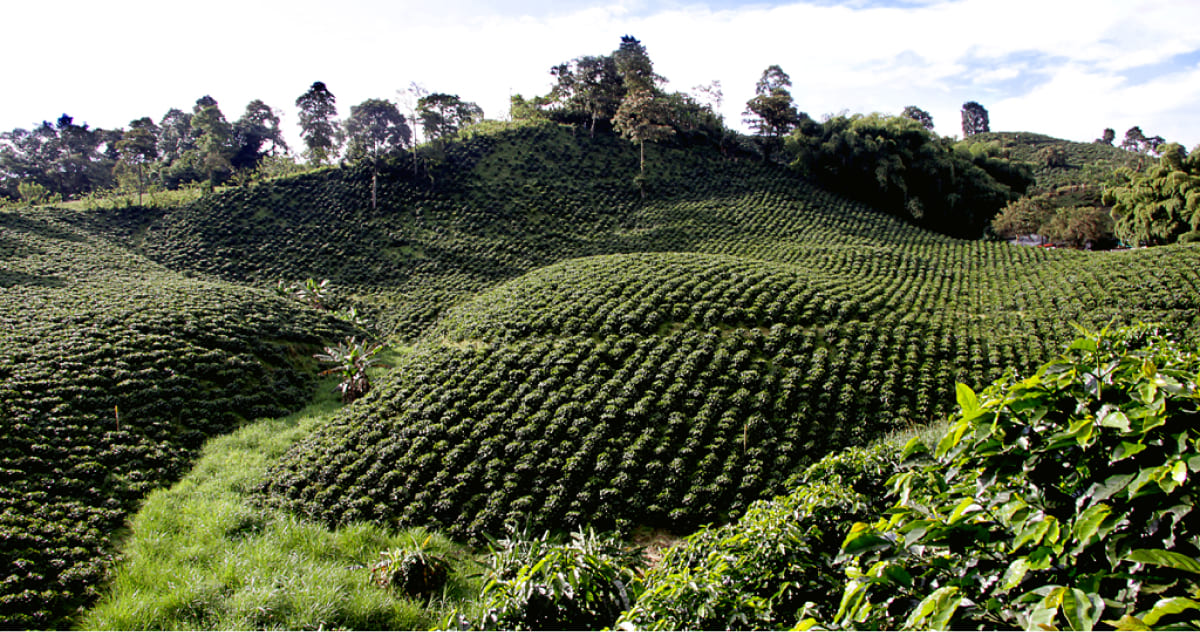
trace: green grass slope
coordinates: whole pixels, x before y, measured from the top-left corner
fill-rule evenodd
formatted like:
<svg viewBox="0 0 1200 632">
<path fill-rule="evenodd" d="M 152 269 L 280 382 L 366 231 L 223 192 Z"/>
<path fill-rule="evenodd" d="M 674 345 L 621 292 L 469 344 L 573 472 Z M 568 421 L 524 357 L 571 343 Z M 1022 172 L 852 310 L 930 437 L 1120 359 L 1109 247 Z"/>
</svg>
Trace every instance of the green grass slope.
<svg viewBox="0 0 1200 632">
<path fill-rule="evenodd" d="M 58 627 L 95 593 L 111 560 L 110 548 L 127 515 L 147 491 L 179 477 L 204 438 L 229 431 L 246 418 L 281 414 L 307 401 L 313 384 L 311 347 L 342 332 L 340 324 L 262 291 L 185 278 L 41 212 L 0 213 L 0 566 L 6 570 L 0 586 L 0 621 L 6 627 Z"/>
</svg>

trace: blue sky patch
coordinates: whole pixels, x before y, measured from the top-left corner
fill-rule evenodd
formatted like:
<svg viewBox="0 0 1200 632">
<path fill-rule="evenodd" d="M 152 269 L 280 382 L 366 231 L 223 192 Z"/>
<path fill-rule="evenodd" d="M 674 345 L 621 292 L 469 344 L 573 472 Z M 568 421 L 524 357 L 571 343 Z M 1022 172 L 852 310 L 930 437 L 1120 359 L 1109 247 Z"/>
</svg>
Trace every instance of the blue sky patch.
<svg viewBox="0 0 1200 632">
<path fill-rule="evenodd" d="M 1189 52 L 1178 54 L 1160 62 L 1130 68 L 1118 73 L 1130 85 L 1134 86 L 1143 84 L 1163 76 L 1193 68 L 1200 65 L 1200 49 Z"/>
</svg>

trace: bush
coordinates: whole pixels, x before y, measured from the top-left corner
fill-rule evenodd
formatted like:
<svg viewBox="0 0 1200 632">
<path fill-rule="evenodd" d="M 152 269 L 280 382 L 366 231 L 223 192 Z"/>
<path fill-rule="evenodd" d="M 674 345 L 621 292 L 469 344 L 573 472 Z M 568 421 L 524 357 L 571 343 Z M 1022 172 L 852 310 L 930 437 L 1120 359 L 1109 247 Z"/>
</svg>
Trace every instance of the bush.
<svg viewBox="0 0 1200 632">
<path fill-rule="evenodd" d="M 611 626 L 636 596 L 639 569 L 642 565 L 640 551 L 627 549 L 614 535 L 574 532 L 567 543 L 556 543 L 547 536 L 537 539 L 507 539 L 493 543 L 486 584 L 481 595 L 481 617 L 474 622 L 453 614 L 445 627 L 469 627 L 475 629 L 546 630 L 563 629 L 598 629 Z"/>
<path fill-rule="evenodd" d="M 1167 624 L 1196 609 L 1200 517 L 1193 504 L 1200 487 L 1200 418 L 1197 385 L 1200 354 L 1145 326 L 1115 331 L 1086 332 L 1060 357 L 1023 381 L 1008 375 L 978 395 L 960 383 L 957 398 L 961 409 L 923 468 L 898 474 L 891 482 L 896 502 L 873 524 L 854 524 L 843 545 L 848 577 L 836 622 L 840 626 L 872 629 L 1062 627 L 1089 629 L 1101 623 L 1131 629 Z M 906 457 L 927 453 L 924 445 L 914 439 L 905 450 Z M 1197 616 L 1183 624 L 1194 629 L 1200 622 Z"/>
</svg>

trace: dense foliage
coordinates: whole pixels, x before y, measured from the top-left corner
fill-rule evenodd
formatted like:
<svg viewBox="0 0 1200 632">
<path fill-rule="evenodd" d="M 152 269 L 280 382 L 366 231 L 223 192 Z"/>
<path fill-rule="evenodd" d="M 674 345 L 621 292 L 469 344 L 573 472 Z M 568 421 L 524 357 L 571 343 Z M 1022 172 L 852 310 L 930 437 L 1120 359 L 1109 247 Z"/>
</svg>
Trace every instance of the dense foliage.
<svg viewBox="0 0 1200 632">
<path fill-rule="evenodd" d="M 618 625 L 625 629 L 788 629 L 802 619 L 819 616 L 830 617 L 838 610 L 842 579 L 835 563 L 849 525 L 875 515 L 886 506 L 886 480 L 900 468 L 899 449 L 883 444 L 867 449 L 853 448 L 825 457 L 788 482 L 788 494 L 753 504 L 738 521 L 727 525 L 702 529 L 667 551 L 661 563 L 645 574 L 637 601 L 621 617 Z"/>
<path fill-rule="evenodd" d="M 0 212 L 0 440 L 0 566 L 8 570 L 0 591 L 0 622 L 15 627 L 60 627 L 65 617 L 97 591 L 111 558 L 112 535 L 145 492 L 179 477 L 203 439 L 229 430 L 247 418 L 278 414 L 306 400 L 312 383 L 311 350 L 323 338 L 343 329 L 320 316 L 262 292 L 221 283 L 186 279 L 49 217 Z"/>
<path fill-rule="evenodd" d="M 947 433 L 932 450 L 933 462 L 919 469 L 899 474 L 890 481 L 895 501 L 874 523 L 856 523 L 844 542 L 849 577 L 837 617 L 839 625 L 872 629 L 931 628 L 1051 628 L 1091 629 L 1102 622 L 1127 629 L 1181 622 L 1190 629 L 1196 627 L 1200 592 L 1200 527 L 1194 505 L 1200 461 L 1200 390 L 1200 353 L 1146 327 L 1088 334 L 1075 341 L 1066 353 L 1023 380 L 1009 375 L 978 395 L 964 385 L 958 385 L 958 410 Z M 916 439 L 904 450 L 907 456 L 930 450 Z"/>
<path fill-rule="evenodd" d="M 1118 236 L 1129 245 L 1154 245 L 1172 243 L 1185 237 L 1189 241 L 1200 241 L 1200 151 L 1194 150 L 1189 156 L 1180 144 L 1172 143 L 1165 146 L 1158 164 L 1143 173 L 1121 170 L 1116 173 L 1120 183 L 1105 191 L 1104 201 L 1112 206 Z"/>
<path fill-rule="evenodd" d="M 956 151 L 948 140 L 937 137 L 919 122 L 906 117 L 888 117 L 877 115 L 834 116 L 821 124 L 806 119 L 787 141 L 793 167 L 826 188 L 845 194 L 891 214 L 935 231 L 960 237 L 979 238 L 999 209 L 1025 191 L 1032 182 L 1031 174 L 1022 166 L 1002 159 Z"/>
</svg>

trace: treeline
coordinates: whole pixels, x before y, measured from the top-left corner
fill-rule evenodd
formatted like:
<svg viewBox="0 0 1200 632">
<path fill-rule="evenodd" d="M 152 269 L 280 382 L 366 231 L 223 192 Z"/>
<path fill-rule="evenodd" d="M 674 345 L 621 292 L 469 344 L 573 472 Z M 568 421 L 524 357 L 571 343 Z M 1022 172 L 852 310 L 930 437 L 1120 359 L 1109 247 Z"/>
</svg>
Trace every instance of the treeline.
<svg viewBox="0 0 1200 632">
<path fill-rule="evenodd" d="M 230 123 L 215 98 L 207 95 L 198 99 L 189 111 L 173 108 L 156 121 L 148 116 L 132 120 L 126 128 L 105 130 L 78 123 L 67 114 L 33 128 L 0 133 L 0 197 L 35 204 L 74 199 L 93 192 L 111 189 L 141 195 L 148 191 L 176 189 L 198 183 L 207 187 L 293 173 L 304 169 L 284 139 L 278 111 L 257 99 L 247 105 L 242 116 Z M 410 111 L 406 117 L 394 102 L 373 98 L 351 107 L 348 119 L 339 120 L 335 97 L 322 82 L 316 82 L 295 101 L 300 110 L 301 139 L 305 146 L 299 154 L 312 166 L 368 159 L 413 148 L 420 133 L 428 142 L 454 135 L 460 129 L 483 119 L 480 107 L 455 95 L 430 93 L 414 83 L 405 93 Z"/>
</svg>

